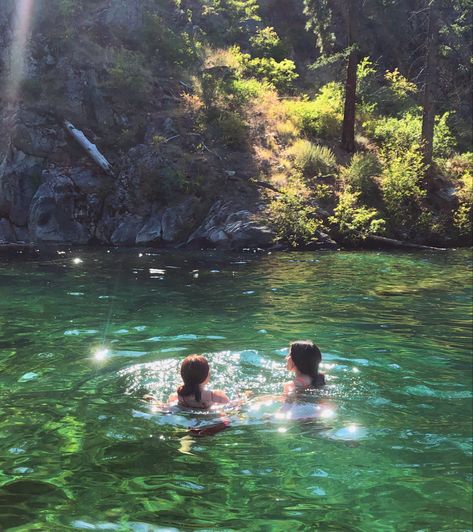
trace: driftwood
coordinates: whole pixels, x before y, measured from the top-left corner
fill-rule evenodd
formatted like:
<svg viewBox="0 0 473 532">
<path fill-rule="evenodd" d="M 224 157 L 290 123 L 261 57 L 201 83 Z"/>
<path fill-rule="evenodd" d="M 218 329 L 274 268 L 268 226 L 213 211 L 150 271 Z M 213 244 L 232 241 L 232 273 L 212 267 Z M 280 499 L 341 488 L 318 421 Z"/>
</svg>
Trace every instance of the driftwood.
<svg viewBox="0 0 473 532">
<path fill-rule="evenodd" d="M 111 165 L 94 144 L 89 141 L 82 131 L 77 129 L 69 122 L 65 120 L 64 124 L 66 128 L 71 135 L 86 152 L 93 161 L 106 173 L 113 176 L 113 170 Z"/>
<path fill-rule="evenodd" d="M 385 237 L 374 235 L 370 235 L 366 237 L 365 242 L 371 244 L 380 245 L 384 247 L 397 248 L 404 248 L 417 249 L 439 251 L 445 251 L 447 248 L 441 248 L 412 243 L 411 242 L 403 241 Z"/>
</svg>

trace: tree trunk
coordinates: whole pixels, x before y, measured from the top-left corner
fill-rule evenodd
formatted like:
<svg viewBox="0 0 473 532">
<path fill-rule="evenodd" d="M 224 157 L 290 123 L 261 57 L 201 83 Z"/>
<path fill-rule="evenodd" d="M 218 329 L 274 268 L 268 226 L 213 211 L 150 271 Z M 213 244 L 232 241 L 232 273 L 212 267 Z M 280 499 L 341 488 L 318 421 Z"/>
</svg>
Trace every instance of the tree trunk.
<svg viewBox="0 0 473 532">
<path fill-rule="evenodd" d="M 439 40 L 439 24 L 437 11 L 436 0 L 430 0 L 429 5 L 429 15 L 427 41 L 426 61 L 425 68 L 425 82 L 423 100 L 422 142 L 422 147 L 424 163 L 426 165 L 428 177 L 431 173 L 433 154 L 433 145 L 435 121 L 435 105 L 438 69 L 437 70 L 438 57 L 437 59 Z"/>
<path fill-rule="evenodd" d="M 346 10 L 347 31 L 350 50 L 345 87 L 345 98 L 343 127 L 341 144 L 344 149 L 351 153 L 355 151 L 355 126 L 356 104 L 357 76 L 357 70 L 359 58 L 356 39 L 356 26 L 357 8 L 355 0 L 348 0 Z"/>
</svg>

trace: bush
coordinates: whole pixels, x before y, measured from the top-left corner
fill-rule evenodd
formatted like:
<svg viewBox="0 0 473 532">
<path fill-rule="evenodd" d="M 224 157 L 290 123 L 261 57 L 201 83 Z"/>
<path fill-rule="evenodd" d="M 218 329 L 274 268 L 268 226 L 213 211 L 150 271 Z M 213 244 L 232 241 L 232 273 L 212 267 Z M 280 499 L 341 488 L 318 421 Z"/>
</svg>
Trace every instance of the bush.
<svg viewBox="0 0 473 532">
<path fill-rule="evenodd" d="M 417 112 L 408 112 L 400 118 L 390 117 L 377 118 L 364 123 L 364 126 L 370 136 L 385 146 L 397 149 L 404 149 L 408 150 L 413 145 L 421 141 L 422 121 L 422 116 Z M 449 127 L 447 122 L 450 113 L 445 113 L 444 115 L 436 117 L 436 122 L 434 136 L 434 157 L 448 157 L 452 153 L 455 146 L 455 140 Z"/>
<path fill-rule="evenodd" d="M 354 154 L 348 167 L 342 169 L 341 177 L 346 187 L 351 191 L 357 193 L 366 201 L 372 199 L 377 190 L 377 184 L 374 178 L 380 175 L 381 171 L 381 166 L 377 156 L 371 153 L 357 153 Z"/>
<path fill-rule="evenodd" d="M 171 30 L 163 19 L 159 16 L 155 14 L 147 14 L 144 21 L 143 31 L 141 35 L 141 47 L 148 56 L 155 56 L 160 63 L 175 64 L 182 66 L 200 64 L 199 54 L 200 48 L 198 43 L 192 40 L 188 33 L 177 33 Z"/>
<path fill-rule="evenodd" d="M 379 217 L 379 213 L 376 209 L 367 207 L 359 204 L 360 193 L 345 190 L 340 194 L 338 204 L 334 211 L 334 215 L 330 218 L 330 222 L 336 225 L 338 231 L 343 238 L 349 241 L 355 241 L 360 239 L 364 239 L 371 234 L 379 234 L 384 232 L 385 226 L 385 221 Z"/>
<path fill-rule="evenodd" d="M 231 92 L 237 105 L 242 105 L 247 102 L 262 95 L 266 91 L 268 90 L 268 86 L 264 83 L 252 78 L 246 79 L 234 78 L 231 83 L 230 88 Z"/>
<path fill-rule="evenodd" d="M 467 171 L 465 175 L 460 180 L 460 186 L 457 192 L 457 196 L 459 203 L 459 205 L 454 214 L 454 224 L 460 235 L 471 238 L 473 229 L 473 175 L 471 172 Z"/>
<path fill-rule="evenodd" d="M 287 152 L 294 158 L 294 164 L 303 174 L 306 178 L 329 177 L 335 174 L 337 167 L 336 159 L 331 149 L 323 146 L 316 145 L 309 141 L 304 139 L 298 139 Z"/>
<path fill-rule="evenodd" d="M 257 31 L 256 35 L 252 36 L 249 40 L 254 57 L 267 58 L 272 58 L 278 61 L 282 61 L 286 56 L 286 51 L 281 40 L 273 27 L 266 27 Z"/>
<path fill-rule="evenodd" d="M 460 179 L 468 174 L 473 176 L 473 152 L 466 152 L 462 154 L 455 154 L 448 159 L 444 159 L 437 161 L 438 168 L 444 176 L 454 179 Z"/>
<path fill-rule="evenodd" d="M 421 182 L 426 170 L 423 161 L 422 153 L 419 144 L 413 144 L 409 150 L 384 150 L 381 157 L 383 168 L 381 176 L 381 186 L 384 203 L 392 221 L 402 228 L 414 227 L 417 221 L 415 218 L 421 208 L 421 201 L 427 193 L 421 187 Z"/>
<path fill-rule="evenodd" d="M 290 89 L 298 76 L 295 63 L 291 60 L 287 59 L 277 62 L 273 57 L 268 58 L 262 57 L 251 58 L 250 54 L 242 54 L 241 66 L 240 71 L 242 75 L 255 78 L 268 84 L 280 91 L 286 91 Z"/>
<path fill-rule="evenodd" d="M 145 66 L 143 55 L 124 49 L 122 49 L 115 54 L 114 63 L 108 70 L 109 78 L 106 84 L 107 88 L 113 91 L 114 93 L 130 102 L 137 104 L 142 103 L 148 99 L 151 91 L 152 83 L 151 75 Z"/>
<path fill-rule="evenodd" d="M 286 110 L 290 118 L 303 133 L 311 137 L 320 138 L 336 138 L 340 135 L 343 118 L 343 87 L 339 84 L 333 82 L 323 86 L 314 100 L 305 100 L 289 101 L 285 102 Z"/>
<path fill-rule="evenodd" d="M 321 226 L 321 222 L 317 217 L 317 213 L 314 207 L 309 204 L 307 197 L 307 192 L 302 182 L 294 182 L 282 190 L 281 194 L 270 202 L 269 207 L 269 220 L 274 229 L 279 240 L 288 243 L 294 247 L 301 245 L 306 245 L 317 240 L 315 233 Z"/>
</svg>

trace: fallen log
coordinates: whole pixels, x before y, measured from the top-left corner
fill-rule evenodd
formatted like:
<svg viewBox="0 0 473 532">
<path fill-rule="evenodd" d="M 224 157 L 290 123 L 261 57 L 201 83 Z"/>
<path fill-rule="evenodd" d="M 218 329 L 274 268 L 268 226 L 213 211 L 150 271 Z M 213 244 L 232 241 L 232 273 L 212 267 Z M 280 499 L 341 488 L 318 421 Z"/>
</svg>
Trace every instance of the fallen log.
<svg viewBox="0 0 473 532">
<path fill-rule="evenodd" d="M 446 251 L 447 248 L 441 248 L 413 243 L 385 237 L 380 236 L 376 235 L 368 235 L 365 240 L 366 243 L 370 243 L 386 247 L 390 247 L 416 249 L 428 250 L 437 251 Z"/>
<path fill-rule="evenodd" d="M 64 124 L 66 128 L 71 135 L 77 142 L 86 152 L 89 156 L 103 171 L 109 175 L 113 176 L 113 170 L 111 165 L 94 144 L 89 141 L 83 132 L 74 127 L 70 122 L 66 121 L 65 120 Z"/>
</svg>

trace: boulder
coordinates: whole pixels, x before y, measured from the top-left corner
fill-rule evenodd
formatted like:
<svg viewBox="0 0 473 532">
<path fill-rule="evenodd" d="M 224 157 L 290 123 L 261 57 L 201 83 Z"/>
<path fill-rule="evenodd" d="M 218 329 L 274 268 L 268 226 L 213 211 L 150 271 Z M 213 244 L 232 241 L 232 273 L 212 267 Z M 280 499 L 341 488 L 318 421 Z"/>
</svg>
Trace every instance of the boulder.
<svg viewBox="0 0 473 532">
<path fill-rule="evenodd" d="M 13 224 L 20 226 L 24 226 L 27 222 L 31 202 L 36 192 L 41 181 L 41 176 L 44 165 L 44 159 L 25 154 L 24 152 L 11 148 L 0 166 L 0 216 L 8 217 Z"/>
<path fill-rule="evenodd" d="M 176 206 L 166 208 L 163 213 L 162 220 L 162 239 L 166 242 L 178 242 L 186 239 L 196 224 L 198 217 L 200 202 L 197 198 L 190 196 L 185 199 Z"/>
<path fill-rule="evenodd" d="M 12 243 L 16 242 L 16 236 L 13 227 L 10 222 L 6 219 L 0 219 L 0 244 L 8 243 Z"/>
<path fill-rule="evenodd" d="M 262 223 L 257 214 L 247 210 L 239 208 L 229 203 L 218 201 L 212 206 L 207 217 L 201 225 L 188 239 L 188 244 L 216 247 L 226 249 L 240 249 L 250 247 L 268 247 L 273 244 L 275 236 L 272 230 Z"/>
<path fill-rule="evenodd" d="M 107 28 L 114 33 L 118 32 L 132 38 L 136 38 L 137 34 L 141 31 L 143 24 L 143 18 L 144 2 L 141 0 L 110 0 L 109 5 L 102 13 L 99 22 L 101 28 Z"/>
<path fill-rule="evenodd" d="M 111 243 L 117 246 L 131 246 L 135 245 L 138 234 L 143 226 L 143 218 L 135 215 L 127 215 L 122 217 L 111 237 Z"/>
<path fill-rule="evenodd" d="M 38 189 L 32 200 L 28 220 L 29 231 L 31 239 L 36 242 L 66 242 L 74 244 L 86 244 L 90 239 L 91 235 L 86 226 L 78 222 L 74 217 L 76 194 L 72 180 L 68 177 L 56 172 L 48 172 L 43 176 L 44 182 Z"/>
<path fill-rule="evenodd" d="M 136 245 L 147 245 L 155 243 L 162 240 L 162 212 L 158 212 L 151 215 L 136 237 Z"/>
</svg>

